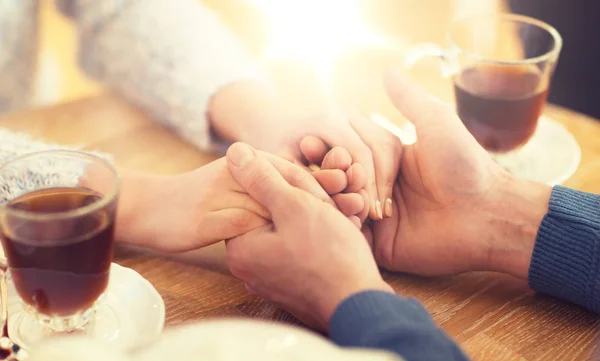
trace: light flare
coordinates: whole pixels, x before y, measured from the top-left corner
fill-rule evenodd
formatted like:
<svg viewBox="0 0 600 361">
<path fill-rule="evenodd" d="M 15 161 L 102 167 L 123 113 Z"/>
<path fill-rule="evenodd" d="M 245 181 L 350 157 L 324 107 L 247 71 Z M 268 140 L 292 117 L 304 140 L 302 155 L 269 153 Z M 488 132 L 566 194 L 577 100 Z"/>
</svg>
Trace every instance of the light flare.
<svg viewBox="0 0 600 361">
<path fill-rule="evenodd" d="M 387 46 L 388 42 L 384 37 L 371 30 L 366 24 L 361 14 L 360 0 L 250 0 L 255 4 L 267 15 L 271 37 L 264 60 L 270 60 L 289 57 L 307 62 L 315 69 L 322 78 L 326 78 L 329 74 L 338 57 L 344 50 L 363 45 L 376 46 Z"/>
</svg>

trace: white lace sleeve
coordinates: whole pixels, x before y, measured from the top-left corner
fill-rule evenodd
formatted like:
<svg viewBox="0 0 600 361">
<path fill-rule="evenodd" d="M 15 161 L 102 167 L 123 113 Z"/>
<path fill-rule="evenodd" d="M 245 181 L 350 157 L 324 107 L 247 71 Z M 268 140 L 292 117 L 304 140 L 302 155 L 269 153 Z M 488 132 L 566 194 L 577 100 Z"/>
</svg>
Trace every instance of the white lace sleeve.
<svg viewBox="0 0 600 361">
<path fill-rule="evenodd" d="M 31 190 L 44 186 L 50 187 L 54 185 L 62 184 L 63 185 L 72 183 L 74 185 L 78 184 L 80 178 L 85 169 L 52 162 L 46 162 L 27 169 L 19 170 L 19 173 L 7 173 L 3 174 L 0 170 L 0 203 L 3 203 Z M 0 128 L 0 166 L 14 158 L 20 156 L 35 152 L 51 150 L 81 150 L 80 146 L 66 146 L 34 140 L 27 135 L 22 133 L 16 133 L 4 128 Z M 112 156 L 106 153 L 94 152 L 88 152 L 112 161 Z"/>
<path fill-rule="evenodd" d="M 185 139 L 202 149 L 210 149 L 213 145 L 209 123 L 206 112 L 212 95 L 222 86 L 232 82 L 248 78 L 263 79 L 262 73 L 237 40 L 211 11 L 195 0 L 57 0 L 62 11 L 75 19 L 78 27 L 80 48 L 79 55 L 81 65 L 89 74 L 105 83 L 139 106 L 161 123 L 173 129 Z"/>
</svg>

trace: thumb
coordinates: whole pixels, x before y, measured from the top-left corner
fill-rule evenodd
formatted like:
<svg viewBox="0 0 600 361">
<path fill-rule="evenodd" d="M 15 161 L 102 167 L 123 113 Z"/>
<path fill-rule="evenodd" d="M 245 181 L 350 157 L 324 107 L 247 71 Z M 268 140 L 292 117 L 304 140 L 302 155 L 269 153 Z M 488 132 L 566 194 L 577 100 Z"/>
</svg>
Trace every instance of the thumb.
<svg viewBox="0 0 600 361">
<path fill-rule="evenodd" d="M 395 107 L 415 126 L 417 133 L 431 127 L 462 126 L 461 122 L 453 108 L 432 95 L 411 80 L 400 70 L 395 67 L 385 72 L 384 82 L 387 93 Z"/>
<path fill-rule="evenodd" d="M 245 191 L 255 200 L 269 210 L 273 217 L 284 212 L 283 211 L 289 204 L 293 195 L 293 187 L 288 184 L 282 176 L 270 162 L 264 157 L 260 155 L 251 147 L 244 143 L 234 143 L 227 151 L 226 157 L 229 169 L 234 178 Z"/>
</svg>

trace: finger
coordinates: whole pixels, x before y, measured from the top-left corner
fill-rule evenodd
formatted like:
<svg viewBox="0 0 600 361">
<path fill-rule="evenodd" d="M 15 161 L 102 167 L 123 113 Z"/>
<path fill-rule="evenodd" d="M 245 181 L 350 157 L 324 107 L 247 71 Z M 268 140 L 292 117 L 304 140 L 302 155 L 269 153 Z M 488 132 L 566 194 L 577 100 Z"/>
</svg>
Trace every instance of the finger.
<svg viewBox="0 0 600 361">
<path fill-rule="evenodd" d="M 214 211 L 236 208 L 246 210 L 263 218 L 270 220 L 270 214 L 268 210 L 260 204 L 253 199 L 247 194 L 240 189 L 240 191 L 228 192 L 224 194 L 219 195 L 219 201 L 218 205 L 214 209 Z"/>
<path fill-rule="evenodd" d="M 242 188 L 254 199 L 268 209 L 270 213 L 274 216 L 279 214 L 286 213 L 287 205 L 294 199 L 293 189 L 273 165 L 262 156 L 258 156 L 255 150 L 247 144 L 241 143 L 234 143 L 227 151 L 226 157 L 230 172 Z"/>
<path fill-rule="evenodd" d="M 323 189 L 326 192 L 330 195 L 336 194 L 341 192 L 348 187 L 348 180 L 346 174 L 342 170 L 336 169 L 332 169 L 330 170 L 322 170 L 314 171 L 312 175 L 320 185 Z"/>
<path fill-rule="evenodd" d="M 364 208 L 364 201 L 363 197 L 359 194 L 355 193 L 341 194 L 342 193 L 332 196 L 339 210 L 346 216 L 355 215 L 359 214 Z"/>
<path fill-rule="evenodd" d="M 383 215 L 390 218 L 392 210 L 392 191 L 398 175 L 402 153 L 402 145 L 400 139 L 395 135 L 380 126 L 368 118 L 358 114 L 350 117 L 350 123 L 365 144 L 369 146 L 372 152 L 376 176 L 376 181 L 380 203 L 383 205 Z"/>
<path fill-rule="evenodd" d="M 288 183 L 293 187 L 301 189 L 309 193 L 315 197 L 335 207 L 335 204 L 328 194 L 319 183 L 312 174 L 290 162 L 270 153 L 259 151 L 257 151 L 258 154 L 268 160 Z M 329 180 L 331 183 L 335 183 L 330 178 Z M 341 181 L 345 183 L 346 179 Z"/>
<path fill-rule="evenodd" d="M 368 193 L 363 189 L 359 190 L 357 193 L 363 197 L 364 206 L 362 211 L 357 214 L 357 215 L 363 224 L 366 221 L 369 214 L 369 209 L 368 205 L 370 204 L 369 199 Z"/>
<path fill-rule="evenodd" d="M 197 222 L 196 229 L 197 239 L 201 239 L 203 243 L 198 243 L 182 245 L 178 251 L 186 251 L 201 248 L 220 241 L 240 236 L 258 228 L 270 224 L 270 221 L 256 214 L 244 209 L 236 208 L 230 208 L 212 212 L 207 216 Z"/>
<path fill-rule="evenodd" d="M 253 276 L 247 271 L 255 267 L 255 262 L 260 262 L 273 246 L 273 242 L 280 240 L 273 234 L 274 228 L 270 223 L 269 225 L 257 228 L 240 236 L 230 239 L 225 242 L 226 248 L 226 254 L 227 264 L 232 275 L 247 282 Z"/>
<path fill-rule="evenodd" d="M 304 157 L 308 160 L 309 164 L 321 165 L 325 156 L 329 150 L 329 148 L 325 142 L 321 139 L 317 137 L 313 136 L 306 136 L 301 140 L 300 145 L 300 149 Z"/>
<path fill-rule="evenodd" d="M 309 172 L 310 172 L 310 168 L 305 161 L 304 163 L 303 156 L 300 151 L 300 150 L 295 151 L 289 150 L 290 151 L 286 151 L 278 152 L 276 156 L 293 164 Z M 269 154 L 273 155 L 273 153 L 264 152 L 267 154 Z M 257 150 L 259 153 L 263 151 Z"/>
<path fill-rule="evenodd" d="M 344 192 L 355 193 L 364 188 L 367 180 L 367 176 L 366 171 L 363 165 L 358 163 L 355 163 L 350 166 L 346 172 L 346 176 L 348 185 Z"/>
<path fill-rule="evenodd" d="M 401 218 L 402 198 L 399 189 L 399 185 L 396 185 L 394 191 L 394 207 L 393 211 L 394 217 L 379 221 L 372 227 L 375 251 L 374 252 L 374 256 L 378 264 L 383 267 L 389 269 L 398 269 L 398 265 L 390 264 L 390 261 L 394 259 L 393 254 L 394 254 L 396 242 L 391 242 L 388 240 L 394 240 L 396 236 L 397 228 Z"/>
<path fill-rule="evenodd" d="M 352 162 L 352 158 L 349 152 L 345 149 L 341 147 L 335 147 L 326 154 L 321 165 L 321 169 L 337 169 L 345 171 L 351 166 Z"/>
<path fill-rule="evenodd" d="M 372 230 L 370 226 L 366 225 L 364 225 L 361 230 L 368 244 L 372 251 L 374 251 L 374 239 Z"/>
<path fill-rule="evenodd" d="M 443 125 L 462 124 L 455 112 L 448 104 L 444 103 L 407 78 L 399 69 L 395 68 L 387 71 L 385 75 L 385 86 L 388 94 L 391 100 L 397 109 L 413 123 L 417 131 L 417 137 L 421 134 L 424 128 L 436 127 Z"/>
<path fill-rule="evenodd" d="M 369 207 L 370 211 L 370 216 L 374 219 L 381 219 L 383 214 L 381 204 L 378 200 L 377 189 L 376 185 L 374 164 L 370 148 L 366 146 L 362 140 L 351 127 L 344 127 L 334 126 L 333 129 L 324 128 L 319 135 L 327 144 L 343 147 L 351 154 L 353 162 L 362 164 L 366 170 L 367 176 L 367 180 L 365 188 L 369 195 L 371 202 Z"/>
<path fill-rule="evenodd" d="M 348 219 L 359 229 L 361 229 L 362 225 L 359 218 L 358 217 L 353 215 L 354 216 L 349 216 Z"/>
</svg>

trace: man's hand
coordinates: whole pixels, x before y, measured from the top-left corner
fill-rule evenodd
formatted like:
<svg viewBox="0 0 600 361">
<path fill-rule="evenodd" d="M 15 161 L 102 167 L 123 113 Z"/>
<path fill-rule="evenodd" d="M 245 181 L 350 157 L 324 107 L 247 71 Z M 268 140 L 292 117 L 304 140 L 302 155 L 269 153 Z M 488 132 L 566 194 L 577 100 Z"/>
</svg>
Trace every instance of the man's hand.
<svg viewBox="0 0 600 361">
<path fill-rule="evenodd" d="M 387 269 L 429 275 L 451 274 L 474 270 L 492 270 L 503 271 L 522 277 L 526 277 L 536 232 L 547 209 L 551 187 L 515 179 L 495 163 L 467 130 L 452 108 L 436 99 L 408 80 L 396 70 L 386 75 L 386 87 L 393 104 L 416 126 L 418 142 L 404 147 L 400 165 L 400 172 L 394 193 L 395 200 L 392 217 L 373 224 L 374 253 L 378 263 Z"/>
<path fill-rule="evenodd" d="M 294 187 L 287 182 L 264 156 L 245 144 L 239 143 L 230 147 L 227 153 L 227 161 L 233 176 L 246 192 L 271 214 L 273 223 L 227 241 L 227 258 L 232 274 L 244 281 L 248 290 L 276 302 L 305 322 L 323 329 L 327 328 L 329 320 L 337 306 L 350 295 L 367 289 L 392 290 L 381 277 L 366 241 L 357 227 L 331 205 L 303 190 Z"/>
</svg>

